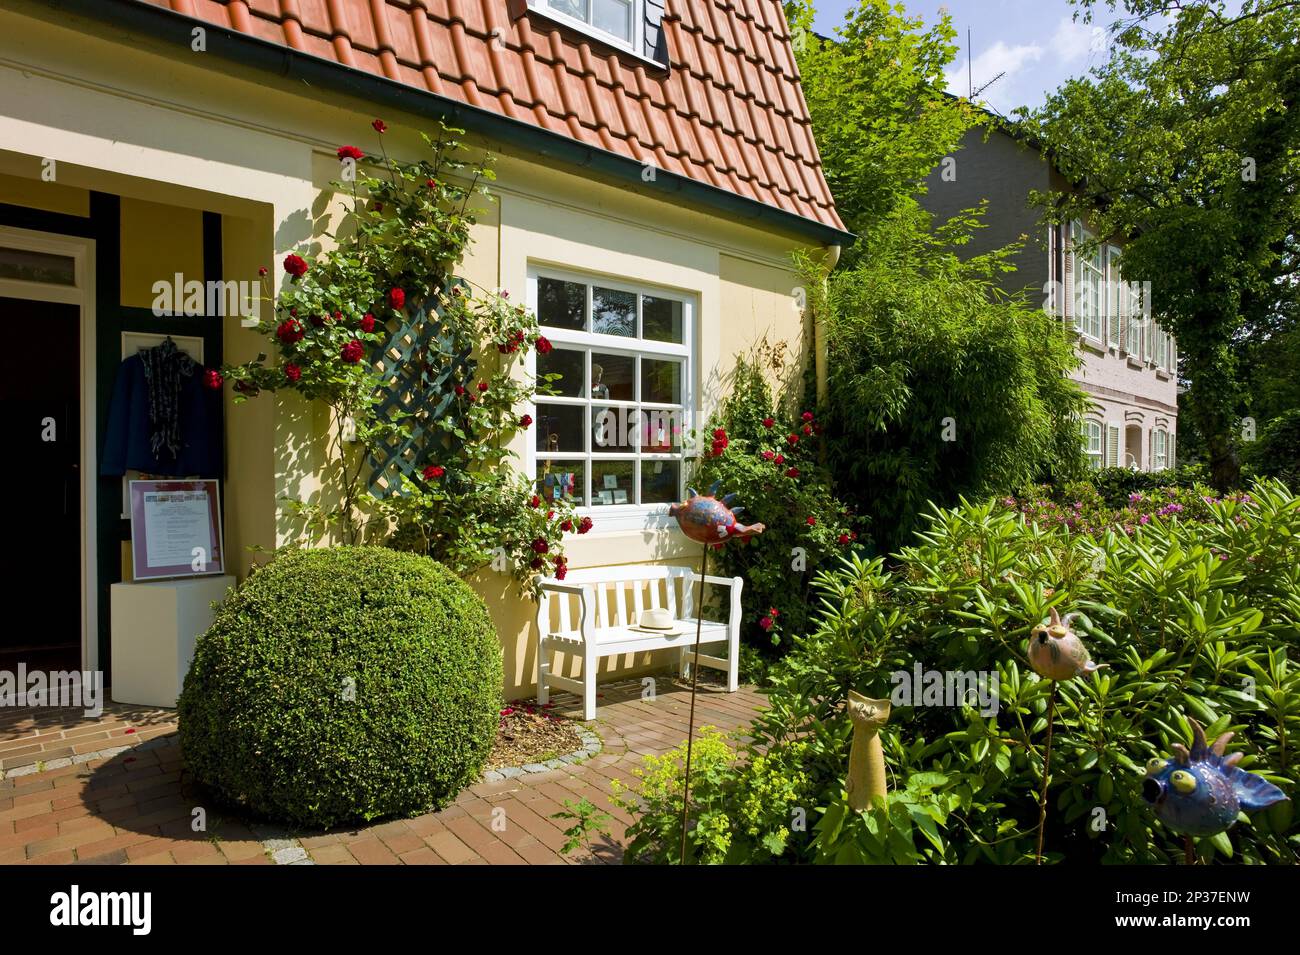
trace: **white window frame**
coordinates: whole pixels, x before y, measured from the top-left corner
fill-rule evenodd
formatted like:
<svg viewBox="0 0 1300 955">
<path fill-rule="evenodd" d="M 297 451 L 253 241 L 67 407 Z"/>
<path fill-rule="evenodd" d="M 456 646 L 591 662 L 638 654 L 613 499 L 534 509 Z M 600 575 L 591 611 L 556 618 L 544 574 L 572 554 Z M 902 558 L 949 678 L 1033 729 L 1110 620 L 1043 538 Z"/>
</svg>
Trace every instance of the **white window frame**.
<svg viewBox="0 0 1300 955">
<path fill-rule="evenodd" d="M 1168 468 L 1168 432 L 1162 428 L 1155 428 L 1152 433 L 1152 471 L 1160 471 Z"/>
<path fill-rule="evenodd" d="M 1143 355 L 1144 331 L 1144 324 L 1147 320 L 1141 284 L 1134 282 L 1125 282 L 1125 293 L 1127 298 L 1124 352 L 1140 361 Z"/>
<path fill-rule="evenodd" d="M 1102 422 L 1086 417 L 1081 424 L 1081 434 L 1083 441 L 1085 455 L 1088 457 L 1090 466 L 1094 469 L 1101 469 L 1104 465 L 1105 448 L 1104 429 Z M 1095 436 L 1096 450 L 1092 449 Z"/>
<path fill-rule="evenodd" d="M 1106 277 L 1105 312 L 1103 318 L 1104 330 L 1107 346 L 1118 351 L 1124 331 L 1122 324 L 1124 311 L 1122 298 L 1125 294 L 1122 276 L 1122 250 L 1116 245 L 1106 245 L 1105 272 Z"/>
<path fill-rule="evenodd" d="M 664 342 L 541 325 L 541 333 L 554 345 L 586 350 L 584 381 L 591 382 L 592 352 L 681 360 L 681 407 L 683 436 L 695 428 L 698 415 L 695 381 L 696 375 L 698 297 L 692 293 L 611 276 L 530 263 L 527 275 L 527 306 L 537 315 L 539 278 L 585 284 L 587 289 L 584 315 L 591 316 L 593 287 L 602 288 L 677 301 L 682 304 L 682 344 Z M 593 461 L 633 461 L 633 497 L 639 501 L 641 486 L 641 462 L 660 460 L 680 462 L 678 500 L 683 499 L 688 470 L 695 455 L 685 444 L 672 453 L 653 453 L 634 450 L 595 451 L 591 433 L 594 422 L 586 420 L 585 450 L 553 453 L 537 452 L 536 435 L 529 431 L 524 463 L 529 479 L 536 480 L 539 457 L 584 464 L 584 487 L 578 513 L 598 523 L 598 531 L 658 528 L 671 526 L 667 503 L 587 505 L 591 488 Z M 642 401 L 639 362 L 633 401 L 600 401 L 602 407 L 675 411 L 676 406 Z M 538 396 L 537 402 L 585 407 L 594 406 L 589 394 L 580 397 Z M 529 374 L 537 374 L 536 352 L 529 355 Z M 638 334 L 641 322 L 641 300 L 638 296 Z M 527 411 L 538 419 L 536 402 Z"/>
<path fill-rule="evenodd" d="M 572 15 L 552 5 L 559 0 L 528 0 L 529 6 L 538 13 L 581 32 L 589 35 L 603 42 L 642 56 L 644 47 L 645 7 L 644 0 L 627 0 L 631 8 L 631 38 L 625 39 L 598 28 L 592 23 Z M 585 0 L 590 16 L 594 0 Z"/>
<path fill-rule="evenodd" d="M 1097 246 L 1087 258 L 1079 254 L 1078 246 L 1091 242 L 1096 238 L 1077 219 L 1071 223 L 1074 293 L 1072 305 L 1074 329 L 1083 337 L 1105 348 L 1106 324 L 1106 258 L 1104 246 Z M 1091 305 L 1088 309 L 1083 308 L 1086 301 Z"/>
</svg>

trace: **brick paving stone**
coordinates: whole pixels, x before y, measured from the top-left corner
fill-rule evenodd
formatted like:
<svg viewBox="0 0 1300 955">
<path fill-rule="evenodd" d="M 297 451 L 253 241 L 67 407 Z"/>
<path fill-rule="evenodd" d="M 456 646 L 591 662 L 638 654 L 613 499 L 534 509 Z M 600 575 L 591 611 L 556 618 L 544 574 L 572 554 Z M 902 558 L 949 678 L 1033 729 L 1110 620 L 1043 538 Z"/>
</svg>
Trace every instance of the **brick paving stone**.
<svg viewBox="0 0 1300 955">
<path fill-rule="evenodd" d="M 211 839 L 191 831 L 192 810 L 202 797 L 181 788 L 181 760 L 173 711 L 111 705 L 99 719 L 87 718 L 78 710 L 0 714 L 0 762 L 28 760 L 21 774 L 0 779 L 0 864 L 74 862 L 89 864 L 274 864 L 260 838 L 236 817 L 209 819 Z M 690 687 L 674 679 L 661 679 L 655 700 L 642 700 L 640 679 L 602 685 L 597 721 L 583 725 L 601 735 L 603 749 L 595 756 L 545 770 L 473 785 L 440 811 L 348 831 L 300 834 L 300 845 L 318 864 L 609 864 L 621 861 L 629 815 L 609 800 L 614 779 L 631 784 L 645 754 L 664 753 L 685 741 Z M 762 695 L 748 688 L 732 695 L 701 686 L 696 711 L 695 728 L 712 725 L 726 732 L 746 724 L 765 703 Z M 597 838 L 594 854 L 583 848 L 563 858 L 559 853 L 568 823 L 552 817 L 583 797 L 612 816 L 610 837 Z M 579 701 L 570 694 L 556 693 L 556 711 L 576 720 L 581 716 Z M 81 762 L 34 771 L 62 752 L 76 753 Z M 495 811 L 504 812 L 505 828 L 494 827 Z"/>
</svg>

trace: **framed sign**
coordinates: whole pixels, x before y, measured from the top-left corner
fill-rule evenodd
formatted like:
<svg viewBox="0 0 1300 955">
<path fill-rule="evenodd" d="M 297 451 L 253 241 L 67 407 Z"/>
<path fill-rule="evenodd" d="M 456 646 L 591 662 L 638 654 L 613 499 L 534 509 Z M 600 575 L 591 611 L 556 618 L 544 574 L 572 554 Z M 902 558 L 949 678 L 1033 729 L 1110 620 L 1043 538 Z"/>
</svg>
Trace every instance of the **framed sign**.
<svg viewBox="0 0 1300 955">
<path fill-rule="evenodd" d="M 131 480 L 129 484 L 133 569 L 136 580 L 214 575 L 224 574 L 224 552 L 220 516 L 219 485 L 218 480 Z"/>
</svg>

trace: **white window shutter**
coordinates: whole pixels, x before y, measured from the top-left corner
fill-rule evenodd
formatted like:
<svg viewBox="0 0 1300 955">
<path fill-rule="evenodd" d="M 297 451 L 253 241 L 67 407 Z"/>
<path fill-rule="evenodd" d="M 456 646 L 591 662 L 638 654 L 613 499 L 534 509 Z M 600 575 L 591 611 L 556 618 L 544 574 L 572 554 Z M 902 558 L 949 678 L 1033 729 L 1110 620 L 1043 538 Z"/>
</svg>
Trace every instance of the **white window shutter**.
<svg viewBox="0 0 1300 955">
<path fill-rule="evenodd" d="M 1118 466 L 1119 462 L 1121 426 L 1114 423 L 1107 423 L 1106 430 L 1105 461 L 1106 466 L 1111 467 Z"/>
<path fill-rule="evenodd" d="M 1061 257 L 1063 272 L 1062 284 L 1063 292 L 1063 300 L 1061 304 L 1061 316 L 1070 327 L 1077 327 L 1074 298 L 1075 280 L 1074 223 L 1063 225 L 1061 237 L 1064 243 Z"/>
<path fill-rule="evenodd" d="M 1147 466 L 1146 471 L 1155 471 L 1155 429 L 1153 428 L 1149 433 L 1148 441 L 1149 445 L 1148 453 Z"/>
<path fill-rule="evenodd" d="M 1175 458 L 1174 454 L 1175 434 L 1172 430 L 1167 433 L 1166 466 L 1171 469 L 1175 467 Z"/>
</svg>

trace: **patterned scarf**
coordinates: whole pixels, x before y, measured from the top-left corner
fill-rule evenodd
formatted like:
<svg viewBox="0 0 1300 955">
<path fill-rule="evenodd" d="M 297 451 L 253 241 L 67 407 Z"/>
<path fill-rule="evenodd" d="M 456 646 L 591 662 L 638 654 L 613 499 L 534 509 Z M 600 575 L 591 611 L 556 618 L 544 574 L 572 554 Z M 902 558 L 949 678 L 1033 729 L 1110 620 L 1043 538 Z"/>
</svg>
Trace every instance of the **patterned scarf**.
<svg viewBox="0 0 1300 955">
<path fill-rule="evenodd" d="M 156 347 L 139 351 L 149 392 L 151 437 L 151 450 L 155 457 L 161 458 L 164 448 L 174 460 L 178 457 L 182 444 L 180 402 L 184 379 L 191 377 L 197 365 L 189 355 L 184 352 L 169 337 Z"/>
</svg>

